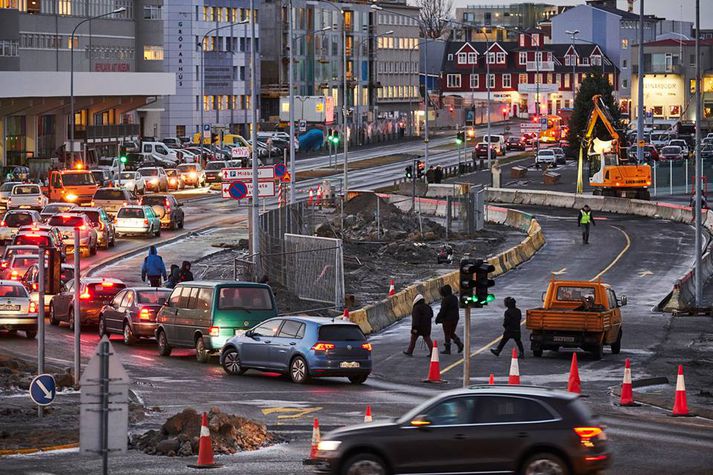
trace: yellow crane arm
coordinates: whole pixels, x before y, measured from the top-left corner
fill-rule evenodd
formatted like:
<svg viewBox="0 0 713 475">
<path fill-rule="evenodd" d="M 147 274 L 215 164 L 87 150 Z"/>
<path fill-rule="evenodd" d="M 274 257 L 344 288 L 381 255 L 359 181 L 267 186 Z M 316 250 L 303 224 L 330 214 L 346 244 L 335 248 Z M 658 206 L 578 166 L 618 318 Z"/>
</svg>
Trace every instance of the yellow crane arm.
<svg viewBox="0 0 713 475">
<path fill-rule="evenodd" d="M 593 95 L 592 100 L 594 107 L 590 116 L 584 137 L 584 141 L 588 146 L 591 142 L 593 132 L 598 119 L 600 119 L 615 142 L 615 147 L 618 156 L 619 146 L 619 139 L 620 137 L 613 124 L 613 120 L 609 112 L 600 95 Z"/>
</svg>

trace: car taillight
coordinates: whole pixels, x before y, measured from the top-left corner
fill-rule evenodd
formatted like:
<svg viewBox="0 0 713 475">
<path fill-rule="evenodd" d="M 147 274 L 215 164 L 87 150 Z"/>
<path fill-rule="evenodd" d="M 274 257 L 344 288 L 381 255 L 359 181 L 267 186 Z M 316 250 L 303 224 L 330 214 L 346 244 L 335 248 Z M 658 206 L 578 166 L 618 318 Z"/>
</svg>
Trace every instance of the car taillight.
<svg viewBox="0 0 713 475">
<path fill-rule="evenodd" d="M 334 350 L 336 345 L 329 343 L 317 342 L 319 343 L 315 343 L 311 349 L 314 351 L 325 351 Z"/>
<path fill-rule="evenodd" d="M 209 335 L 212 337 L 216 337 L 220 335 L 220 327 L 212 326 L 209 329 Z"/>
<path fill-rule="evenodd" d="M 37 291 L 38 289 L 38 284 L 36 283 L 32 283 L 32 287 L 31 285 L 33 291 Z"/>
<path fill-rule="evenodd" d="M 90 207 L 94 207 L 95 206 L 95 202 L 92 200 L 90 203 Z"/>
<path fill-rule="evenodd" d="M 144 219 L 144 225 L 149 225 L 149 221 L 148 219 Z"/>
<path fill-rule="evenodd" d="M 0 227 L 7 227 L 6 223 L 3 219 L 3 221 L 0 221 Z"/>
<path fill-rule="evenodd" d="M 113 287 L 115 283 L 107 281 L 104 281 L 101 283 L 102 287 Z"/>
<path fill-rule="evenodd" d="M 9 264 L 8 262 L 4 261 L 1 264 L 0 262 L 0 267 L 3 268 L 7 268 Z"/>
<path fill-rule="evenodd" d="M 361 348 L 366 350 L 368 351 L 372 351 L 372 345 L 369 343 L 365 343 L 361 345 Z"/>
<path fill-rule="evenodd" d="M 87 300 L 91 299 L 91 294 L 87 291 L 83 292 L 85 293 L 80 294 L 80 299 L 83 300 Z"/>
<path fill-rule="evenodd" d="M 34 301 L 30 301 L 29 306 L 29 313 L 37 313 L 38 311 L 37 305 Z"/>
<path fill-rule="evenodd" d="M 19 275 L 18 271 L 14 270 L 13 269 L 10 275 L 11 275 L 11 280 L 17 280 L 19 276 Z"/>
<path fill-rule="evenodd" d="M 86 231 L 88 228 L 88 226 L 86 225 L 82 225 L 77 228 L 81 231 Z"/>
<path fill-rule="evenodd" d="M 583 446 L 588 447 L 593 447 L 594 445 L 590 439 L 597 438 L 604 438 L 604 432 L 602 428 L 598 427 L 575 427 L 574 430 L 576 434 L 580 437 L 580 441 Z"/>
<path fill-rule="evenodd" d="M 142 320 L 149 320 L 151 317 L 151 310 L 147 308 L 141 308 L 141 310 L 139 312 L 139 319 Z"/>
</svg>

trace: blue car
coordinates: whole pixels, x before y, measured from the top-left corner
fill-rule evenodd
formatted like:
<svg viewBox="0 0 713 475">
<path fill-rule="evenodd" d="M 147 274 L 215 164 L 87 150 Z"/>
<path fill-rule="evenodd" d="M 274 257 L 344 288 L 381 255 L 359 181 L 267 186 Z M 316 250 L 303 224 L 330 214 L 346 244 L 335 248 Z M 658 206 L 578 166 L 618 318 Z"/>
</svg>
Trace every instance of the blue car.
<svg viewBox="0 0 713 475">
<path fill-rule="evenodd" d="M 354 384 L 360 384 L 366 381 L 372 369 L 371 352 L 372 347 L 358 325 L 352 323 L 336 321 L 324 317 L 290 316 L 269 319 L 242 334 L 234 336 L 226 342 L 221 351 L 220 362 L 224 370 L 231 375 L 240 375 L 251 369 L 287 374 L 293 382 L 300 384 L 308 382 L 313 377 L 346 377 Z"/>
</svg>

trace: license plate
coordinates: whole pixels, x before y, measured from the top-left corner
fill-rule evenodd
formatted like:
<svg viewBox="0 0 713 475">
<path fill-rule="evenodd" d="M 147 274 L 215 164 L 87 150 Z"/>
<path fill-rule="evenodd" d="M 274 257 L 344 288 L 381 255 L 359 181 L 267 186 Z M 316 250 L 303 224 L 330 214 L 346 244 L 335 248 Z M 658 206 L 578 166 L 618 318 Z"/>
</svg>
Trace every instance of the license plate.
<svg viewBox="0 0 713 475">
<path fill-rule="evenodd" d="M 2 304 L 0 304 L 0 310 L 5 311 L 19 311 L 20 309 L 20 305 Z"/>
<path fill-rule="evenodd" d="M 359 362 L 341 362 L 340 364 L 340 368 L 359 368 L 360 366 Z"/>
<path fill-rule="evenodd" d="M 554 342 L 573 343 L 575 339 L 573 336 L 554 336 L 553 339 Z"/>
</svg>

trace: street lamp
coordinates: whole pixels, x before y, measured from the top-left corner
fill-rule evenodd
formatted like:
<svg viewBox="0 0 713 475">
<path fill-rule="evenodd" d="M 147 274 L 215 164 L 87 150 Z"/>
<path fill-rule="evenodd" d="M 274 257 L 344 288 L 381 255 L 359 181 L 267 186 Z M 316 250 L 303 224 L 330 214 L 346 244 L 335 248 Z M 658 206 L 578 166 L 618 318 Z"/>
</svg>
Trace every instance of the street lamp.
<svg viewBox="0 0 713 475">
<path fill-rule="evenodd" d="M 576 43 L 576 36 L 581 32 L 578 30 L 566 30 L 565 33 L 571 36 L 572 40 L 572 46 L 574 57 L 574 61 L 572 61 L 572 105 L 574 106 L 575 95 L 576 89 L 576 73 L 577 55 L 575 43 Z"/>
<path fill-rule="evenodd" d="M 71 51 L 70 52 L 70 144 L 71 152 L 70 157 L 73 156 L 74 149 L 75 127 L 74 96 L 74 60 L 73 62 L 74 54 L 74 39 L 77 29 L 84 23 L 97 19 L 110 16 L 116 14 L 122 13 L 126 11 L 126 7 L 120 7 L 110 12 L 84 19 L 78 23 L 74 28 L 71 35 L 70 40 Z"/>
</svg>

